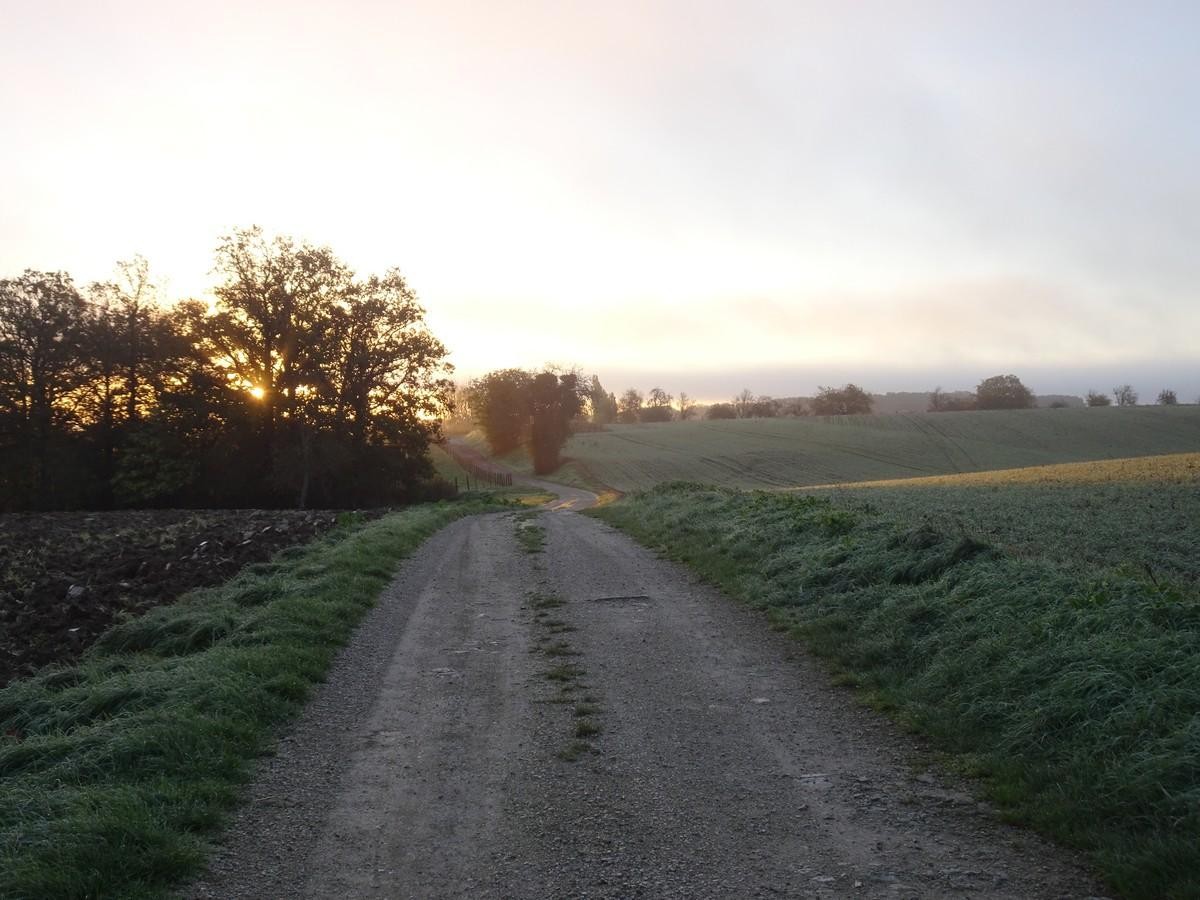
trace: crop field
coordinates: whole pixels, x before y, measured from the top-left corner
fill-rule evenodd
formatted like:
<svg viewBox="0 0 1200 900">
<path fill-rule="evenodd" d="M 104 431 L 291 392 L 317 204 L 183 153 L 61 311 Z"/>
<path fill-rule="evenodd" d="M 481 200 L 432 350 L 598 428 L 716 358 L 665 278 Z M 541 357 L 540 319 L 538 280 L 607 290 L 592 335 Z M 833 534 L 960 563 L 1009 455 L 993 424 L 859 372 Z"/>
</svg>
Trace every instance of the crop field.
<svg viewBox="0 0 1200 900">
<path fill-rule="evenodd" d="M 1193 452 L 1200 450 L 1200 407 L 1141 407 L 1137 408 L 1053 409 L 894 415 L 731 420 L 609 426 L 607 431 L 574 435 L 564 452 L 572 462 L 553 477 L 580 480 L 626 492 L 677 479 L 734 487 L 768 489 L 973 472 L 1064 463 Z"/>
<path fill-rule="evenodd" d="M 855 483 L 824 489 L 806 489 L 804 493 L 825 496 L 844 509 L 878 512 L 894 520 L 920 523 L 999 546 L 1016 556 L 1035 556 L 1092 570 L 1123 568 L 1154 579 L 1177 578 L 1192 582 L 1200 581 L 1200 452 L 903 480 Z"/>
</svg>

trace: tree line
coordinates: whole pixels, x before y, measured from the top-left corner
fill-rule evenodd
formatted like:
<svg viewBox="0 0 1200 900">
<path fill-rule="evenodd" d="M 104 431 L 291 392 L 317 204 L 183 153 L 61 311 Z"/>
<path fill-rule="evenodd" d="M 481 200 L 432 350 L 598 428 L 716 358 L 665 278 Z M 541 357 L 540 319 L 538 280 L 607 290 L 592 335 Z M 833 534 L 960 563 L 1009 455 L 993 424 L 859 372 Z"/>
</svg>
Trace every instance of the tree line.
<svg viewBox="0 0 1200 900">
<path fill-rule="evenodd" d="M 401 502 L 436 492 L 426 448 L 453 390 L 444 346 L 429 332 L 416 295 L 396 268 L 379 275 L 358 276 L 328 248 L 264 233 L 254 226 L 222 236 L 216 248 L 214 302 L 186 300 L 168 305 L 141 257 L 118 265 L 115 279 L 78 288 L 66 272 L 29 271 L 0 281 L 0 510 L 128 507 L 132 506 L 346 506 Z"/>
</svg>

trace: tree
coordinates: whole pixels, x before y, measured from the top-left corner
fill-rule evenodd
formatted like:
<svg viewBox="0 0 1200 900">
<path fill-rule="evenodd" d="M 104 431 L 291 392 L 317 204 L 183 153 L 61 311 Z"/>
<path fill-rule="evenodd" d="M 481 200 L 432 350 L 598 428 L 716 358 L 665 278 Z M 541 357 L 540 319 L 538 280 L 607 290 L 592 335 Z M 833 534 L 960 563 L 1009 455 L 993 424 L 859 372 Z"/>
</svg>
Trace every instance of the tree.
<svg viewBox="0 0 1200 900">
<path fill-rule="evenodd" d="M 1036 405 L 1032 391 L 1025 386 L 1016 375 L 1009 374 L 989 377 L 980 382 L 976 389 L 977 406 L 979 410 L 1000 409 L 1021 409 L 1032 408 Z"/>
<path fill-rule="evenodd" d="M 70 428 L 75 424 L 75 410 L 70 398 L 83 382 L 85 371 L 82 346 L 88 307 L 67 273 L 26 270 L 19 278 L 0 280 L 0 452 L 3 458 L 3 486 L 13 508 L 54 508 L 60 489 L 52 456 L 65 448 Z"/>
<path fill-rule="evenodd" d="M 1160 405 L 1177 405 L 1178 402 L 1176 392 L 1169 389 L 1163 389 L 1159 394 L 1156 401 Z"/>
<path fill-rule="evenodd" d="M 1106 407 L 1111 405 L 1112 400 L 1107 394 L 1101 393 L 1093 390 L 1089 390 L 1086 396 L 1085 400 L 1087 407 Z"/>
<path fill-rule="evenodd" d="M 741 392 L 736 395 L 733 400 L 731 405 L 735 412 L 737 418 L 743 418 L 748 417 L 751 413 L 751 408 L 754 401 L 754 395 L 748 388 L 744 388 Z"/>
<path fill-rule="evenodd" d="M 975 394 L 964 392 L 946 393 L 939 386 L 931 393 L 927 411 L 932 412 L 944 412 L 974 410 L 978 408 L 978 400 Z"/>
<path fill-rule="evenodd" d="M 673 400 L 672 396 L 659 387 L 655 387 L 650 390 L 647 400 L 647 405 L 641 410 L 640 417 L 641 422 L 661 422 L 670 421 L 673 417 L 674 412 L 671 405 Z"/>
<path fill-rule="evenodd" d="M 1113 393 L 1117 406 L 1124 407 L 1136 406 L 1138 401 L 1138 393 L 1128 384 L 1124 384 L 1113 388 Z"/>
<path fill-rule="evenodd" d="M 643 395 L 634 388 L 628 388 L 618 402 L 618 422 L 632 424 L 639 421 L 643 403 Z"/>
<path fill-rule="evenodd" d="M 520 369 L 507 369 L 492 372 L 472 381 L 469 388 L 472 408 L 487 439 L 493 455 L 502 456 L 520 447 L 525 439 L 531 413 L 529 391 L 531 378 L 528 372 Z"/>
<path fill-rule="evenodd" d="M 778 416 L 779 406 L 778 402 L 769 396 L 761 395 L 753 400 L 749 405 L 748 410 L 749 417 L 758 418 L 772 418 Z"/>
<path fill-rule="evenodd" d="M 588 396 L 591 408 L 593 424 L 600 425 L 610 424 L 616 421 L 618 412 L 617 402 L 615 396 L 604 389 L 597 375 L 593 375 Z"/>
<path fill-rule="evenodd" d="M 545 474 L 555 471 L 561 464 L 561 450 L 569 436 L 571 420 L 577 415 L 582 407 L 584 394 L 577 375 L 573 373 L 558 375 L 549 371 L 543 371 L 533 376 L 530 382 L 530 398 L 531 420 L 530 448 L 535 474 Z"/>
<path fill-rule="evenodd" d="M 709 406 L 706 412 L 706 418 L 711 420 L 730 419 L 738 418 L 736 411 L 731 403 L 716 403 Z"/>
<path fill-rule="evenodd" d="M 685 421 L 691 418 L 695 412 L 695 408 L 694 403 L 687 393 L 681 391 L 678 397 L 678 417 L 680 421 Z"/>
<path fill-rule="evenodd" d="M 832 415 L 867 414 L 871 412 L 873 405 L 873 400 L 868 392 L 850 382 L 841 388 L 820 386 L 818 394 L 812 401 L 812 410 L 814 415 Z"/>
<path fill-rule="evenodd" d="M 397 502 L 417 495 L 432 475 L 426 449 L 448 407 L 451 390 L 443 346 L 425 328 L 423 307 L 397 270 L 360 279 L 328 250 L 250 228 L 222 237 L 217 250 L 217 308 L 192 300 L 163 309 L 143 258 L 118 264 L 118 275 L 79 294 L 64 273 L 33 273 L 0 282 L 0 508 L 106 505 L 110 502 L 191 505 L 352 505 Z"/>
</svg>

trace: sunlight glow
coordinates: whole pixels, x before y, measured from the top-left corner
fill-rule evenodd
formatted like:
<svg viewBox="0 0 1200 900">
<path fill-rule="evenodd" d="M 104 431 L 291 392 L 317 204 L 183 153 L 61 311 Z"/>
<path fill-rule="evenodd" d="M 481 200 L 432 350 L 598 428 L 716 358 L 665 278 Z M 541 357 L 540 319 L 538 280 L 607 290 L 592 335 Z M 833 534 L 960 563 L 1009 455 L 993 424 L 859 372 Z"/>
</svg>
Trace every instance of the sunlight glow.
<svg viewBox="0 0 1200 900">
<path fill-rule="evenodd" d="M 265 396 L 265 391 L 262 387 L 254 386 L 249 389 L 249 392 L 255 399 L 260 400 Z"/>
</svg>

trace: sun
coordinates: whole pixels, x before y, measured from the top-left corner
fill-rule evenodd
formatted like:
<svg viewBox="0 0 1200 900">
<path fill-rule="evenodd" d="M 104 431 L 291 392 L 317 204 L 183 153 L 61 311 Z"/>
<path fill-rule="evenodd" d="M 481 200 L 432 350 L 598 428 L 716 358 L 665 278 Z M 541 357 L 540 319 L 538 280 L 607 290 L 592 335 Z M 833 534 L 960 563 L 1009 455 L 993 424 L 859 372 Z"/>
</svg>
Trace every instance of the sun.
<svg viewBox="0 0 1200 900">
<path fill-rule="evenodd" d="M 257 386 L 249 388 L 249 393 L 256 399 L 261 400 L 265 394 L 264 388 Z"/>
</svg>

